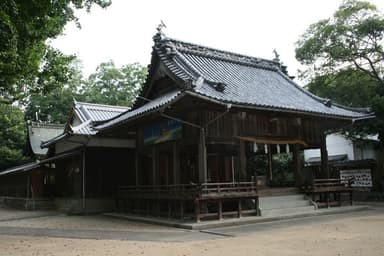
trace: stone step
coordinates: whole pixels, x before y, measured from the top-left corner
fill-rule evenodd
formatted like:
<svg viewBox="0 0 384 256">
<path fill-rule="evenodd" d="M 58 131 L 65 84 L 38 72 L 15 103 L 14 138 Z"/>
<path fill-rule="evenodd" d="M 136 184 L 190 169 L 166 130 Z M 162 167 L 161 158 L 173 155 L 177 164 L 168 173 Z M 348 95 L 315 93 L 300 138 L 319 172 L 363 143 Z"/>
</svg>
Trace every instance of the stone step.
<svg viewBox="0 0 384 256">
<path fill-rule="evenodd" d="M 298 193 L 298 189 L 297 188 L 287 187 L 284 187 L 280 188 L 262 188 L 258 190 L 259 196 L 279 196 L 296 194 Z"/>
<path fill-rule="evenodd" d="M 310 213 L 315 211 L 314 206 L 302 206 L 300 207 L 290 208 L 270 209 L 261 209 L 261 216 L 264 217 L 268 217 L 281 216 L 295 214 L 301 214 Z"/>
<path fill-rule="evenodd" d="M 292 208 L 305 206 L 309 206 L 310 202 L 303 197 L 305 196 L 298 194 L 294 195 L 281 196 L 267 197 L 260 197 L 259 200 L 259 208 L 264 209 L 273 209 L 288 208 Z"/>
<path fill-rule="evenodd" d="M 309 206 L 310 204 L 311 203 L 307 200 L 289 200 L 285 201 L 273 201 L 260 204 L 259 205 L 260 208 L 263 209 L 272 209 L 291 208 L 306 206 Z"/>
</svg>

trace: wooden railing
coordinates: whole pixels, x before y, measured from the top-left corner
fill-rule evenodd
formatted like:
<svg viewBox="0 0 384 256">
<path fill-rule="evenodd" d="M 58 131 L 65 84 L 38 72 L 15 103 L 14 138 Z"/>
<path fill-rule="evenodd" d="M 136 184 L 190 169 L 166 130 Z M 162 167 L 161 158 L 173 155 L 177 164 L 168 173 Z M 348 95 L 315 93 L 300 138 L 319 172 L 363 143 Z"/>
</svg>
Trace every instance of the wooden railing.
<svg viewBox="0 0 384 256">
<path fill-rule="evenodd" d="M 151 185 L 129 186 L 119 186 L 117 194 L 118 197 L 136 197 L 147 198 L 149 197 L 153 199 L 162 198 L 166 198 L 173 199 L 177 198 L 182 199 L 190 199 L 209 200 L 210 198 L 214 199 L 218 197 L 238 197 L 256 195 L 257 191 L 255 182 L 237 182 L 235 183 L 213 183 L 193 184 L 161 185 Z"/>
<path fill-rule="evenodd" d="M 135 201 L 139 204 L 147 201 L 146 209 L 152 209 L 154 204 L 159 209 L 161 205 L 168 204 L 168 215 L 172 215 L 172 204 L 178 204 L 181 218 L 184 216 L 184 203 L 193 203 L 194 207 L 194 214 L 197 221 L 205 217 L 216 216 L 220 219 L 227 213 L 223 213 L 223 201 L 232 201 L 236 202 L 237 210 L 234 214 L 239 217 L 246 212 L 258 213 L 258 197 L 256 183 L 254 181 L 250 182 L 218 183 L 189 184 L 161 185 L 122 186 L 118 188 L 116 199 L 118 204 L 120 202 L 124 203 L 130 200 Z M 242 200 L 249 199 L 254 203 L 254 208 L 250 210 L 242 210 Z M 208 202 L 216 204 L 216 213 L 208 213 L 206 205 Z"/>
<path fill-rule="evenodd" d="M 220 197 L 223 198 L 232 198 L 252 196 L 257 195 L 256 182 L 239 182 L 237 183 L 205 183 L 200 185 L 199 193 L 199 197 L 203 200 L 208 200 L 211 198 L 216 198 Z"/>
<path fill-rule="evenodd" d="M 311 195 L 313 201 L 317 202 L 319 206 L 325 205 L 327 207 L 334 205 L 342 205 L 344 201 L 348 201 L 351 206 L 353 202 L 352 198 L 353 194 L 353 189 L 351 186 L 353 179 L 314 179 L 312 184 L 303 188 L 303 192 Z M 343 194 L 348 194 L 348 200 L 343 200 Z"/>
<path fill-rule="evenodd" d="M 0 196 L 18 197 L 23 197 L 23 198 L 27 196 L 27 190 L 26 185 L 18 185 L 16 186 L 0 186 Z"/>
</svg>

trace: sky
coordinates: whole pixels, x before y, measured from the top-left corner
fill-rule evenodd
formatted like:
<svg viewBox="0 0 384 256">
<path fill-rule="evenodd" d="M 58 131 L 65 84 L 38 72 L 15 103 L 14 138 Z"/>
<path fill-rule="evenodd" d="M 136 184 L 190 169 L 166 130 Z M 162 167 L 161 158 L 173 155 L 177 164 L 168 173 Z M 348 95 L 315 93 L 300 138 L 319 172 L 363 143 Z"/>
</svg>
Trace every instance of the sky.
<svg viewBox="0 0 384 256">
<path fill-rule="evenodd" d="M 152 37 L 156 32 L 156 28 L 162 19 L 166 26 L 163 31 L 168 37 L 215 48 L 252 56 L 269 59 L 274 59 L 273 49 L 279 53 L 281 61 L 288 66 L 289 75 L 297 76 L 297 70 L 302 68 L 295 58 L 295 44 L 310 25 L 322 19 L 331 17 L 342 1 L 338 0 L 205 0 L 184 1 L 180 0 L 142 0 L 138 1 L 128 0 L 112 0 L 112 5 L 106 9 L 102 9 L 97 6 L 93 7 L 90 13 L 81 10 L 76 13 L 82 28 L 78 29 L 74 23 L 67 24 L 63 35 L 52 41 L 52 45 L 67 54 L 76 54 L 81 61 L 83 74 L 87 76 L 93 72 L 100 63 L 113 60 L 117 66 L 138 62 L 146 67 L 150 62 L 153 43 Z M 370 0 L 382 11 L 384 7 L 384 0 Z"/>
</svg>

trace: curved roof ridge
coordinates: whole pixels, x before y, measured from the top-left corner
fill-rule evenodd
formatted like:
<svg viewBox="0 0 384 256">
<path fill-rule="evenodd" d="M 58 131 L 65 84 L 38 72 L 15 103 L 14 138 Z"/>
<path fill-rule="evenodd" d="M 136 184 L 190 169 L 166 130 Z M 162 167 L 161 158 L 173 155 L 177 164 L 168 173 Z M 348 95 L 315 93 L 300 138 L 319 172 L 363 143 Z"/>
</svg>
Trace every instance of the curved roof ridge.
<svg viewBox="0 0 384 256">
<path fill-rule="evenodd" d="M 99 107 L 104 107 L 113 108 L 117 109 L 118 108 L 125 109 L 123 108 L 128 109 L 131 107 L 123 106 L 112 105 L 104 104 L 93 103 L 85 102 L 76 101 L 74 102 L 75 104 L 84 105 Z"/>
<path fill-rule="evenodd" d="M 194 54 L 195 53 L 200 52 L 203 54 L 202 50 L 207 50 L 215 53 L 213 54 L 218 60 L 221 57 L 226 60 L 230 59 L 229 55 L 230 56 L 238 58 L 238 62 L 244 63 L 241 59 L 249 61 L 251 63 L 259 64 L 263 62 L 275 67 L 278 68 L 279 64 L 280 63 L 275 62 L 275 61 L 262 58 L 254 57 L 249 55 L 236 53 L 235 52 L 223 50 L 208 46 L 205 46 L 200 44 L 192 43 L 177 39 L 168 37 L 167 35 L 160 40 L 158 41 L 160 44 L 166 42 L 172 42 L 177 44 L 177 43 L 191 47 L 196 47 Z M 191 50 L 192 52 L 192 49 L 185 49 L 185 48 L 182 50 Z M 216 54 L 223 54 L 220 57 Z"/>
<path fill-rule="evenodd" d="M 277 70 L 277 71 L 281 76 L 298 89 L 315 100 L 325 105 L 326 105 L 328 101 L 331 101 L 331 106 L 333 106 L 347 110 L 358 112 L 362 113 L 369 114 L 370 112 L 369 108 L 360 108 L 348 107 L 337 103 L 330 99 L 320 97 L 310 92 L 296 83 L 280 70 Z"/>
</svg>

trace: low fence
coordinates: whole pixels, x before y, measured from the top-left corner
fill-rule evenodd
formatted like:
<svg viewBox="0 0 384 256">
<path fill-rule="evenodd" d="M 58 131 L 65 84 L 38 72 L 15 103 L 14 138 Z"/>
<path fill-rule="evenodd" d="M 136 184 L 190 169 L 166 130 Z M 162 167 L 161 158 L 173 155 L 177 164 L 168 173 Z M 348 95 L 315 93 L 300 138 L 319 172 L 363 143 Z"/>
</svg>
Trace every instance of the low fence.
<svg viewBox="0 0 384 256">
<path fill-rule="evenodd" d="M 258 214 L 258 196 L 256 182 L 236 182 L 234 183 L 220 183 L 186 184 L 147 186 L 123 186 L 118 188 L 116 199 L 117 208 L 121 210 L 140 214 L 173 217 L 177 216 L 181 219 L 188 217 L 193 217 L 197 222 L 203 218 L 216 217 L 220 219 L 225 215 L 237 215 L 238 218 L 244 214 Z"/>
</svg>

